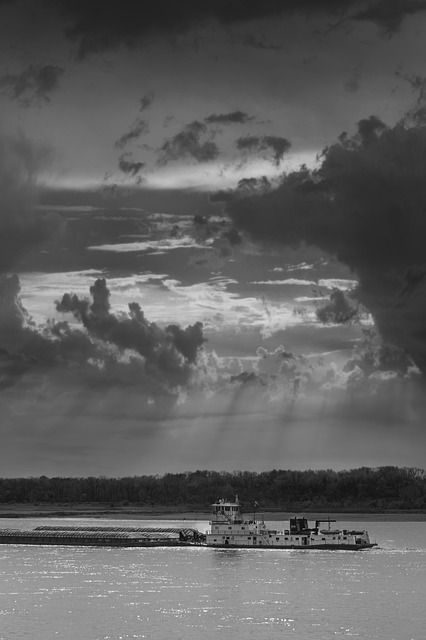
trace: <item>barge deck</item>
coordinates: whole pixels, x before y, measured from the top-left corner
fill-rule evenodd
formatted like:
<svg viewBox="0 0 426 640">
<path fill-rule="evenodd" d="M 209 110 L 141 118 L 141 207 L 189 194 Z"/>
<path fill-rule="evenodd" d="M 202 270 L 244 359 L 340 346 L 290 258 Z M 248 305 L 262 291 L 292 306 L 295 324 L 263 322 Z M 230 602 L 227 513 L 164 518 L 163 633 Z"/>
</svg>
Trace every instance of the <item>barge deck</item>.
<svg viewBox="0 0 426 640">
<path fill-rule="evenodd" d="M 99 546 L 118 547 L 147 547 L 170 546 L 191 546 L 203 544 L 205 539 L 204 535 L 195 529 L 179 528 L 115 527 L 39 526 L 32 530 L 0 529 L 0 544 L 45 545 Z"/>
</svg>

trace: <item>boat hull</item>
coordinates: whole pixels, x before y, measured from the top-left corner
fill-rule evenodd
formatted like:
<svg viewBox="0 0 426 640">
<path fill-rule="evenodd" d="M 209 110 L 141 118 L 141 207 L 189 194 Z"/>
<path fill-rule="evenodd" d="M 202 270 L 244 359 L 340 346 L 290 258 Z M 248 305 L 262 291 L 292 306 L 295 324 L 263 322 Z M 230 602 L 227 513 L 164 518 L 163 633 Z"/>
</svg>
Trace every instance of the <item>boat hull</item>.
<svg viewBox="0 0 426 640">
<path fill-rule="evenodd" d="M 310 550 L 322 550 L 355 551 L 367 549 L 377 546 L 377 543 L 370 543 L 361 545 L 351 544 L 320 544 L 302 546 L 300 545 L 279 545 L 281 544 L 272 545 L 226 544 L 207 544 L 206 546 L 210 548 L 229 549 L 276 549 L 297 550 L 301 550 L 305 551 Z"/>
</svg>

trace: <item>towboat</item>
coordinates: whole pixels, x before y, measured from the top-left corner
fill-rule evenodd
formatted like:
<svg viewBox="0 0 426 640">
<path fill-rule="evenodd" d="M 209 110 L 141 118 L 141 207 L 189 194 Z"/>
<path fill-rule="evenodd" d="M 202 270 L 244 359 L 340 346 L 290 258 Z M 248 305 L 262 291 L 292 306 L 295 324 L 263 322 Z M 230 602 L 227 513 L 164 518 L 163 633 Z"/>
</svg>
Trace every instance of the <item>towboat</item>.
<svg viewBox="0 0 426 640">
<path fill-rule="evenodd" d="M 253 518 L 248 520 L 243 518 L 239 501 L 237 496 L 234 501 L 219 500 L 212 505 L 213 511 L 210 523 L 210 529 L 206 531 L 206 543 L 208 547 L 235 548 L 271 547 L 285 549 L 355 550 L 365 549 L 377 546 L 377 543 L 371 542 L 367 531 L 332 528 L 332 523 L 337 523 L 334 519 L 315 520 L 315 525 L 311 527 L 306 517 L 294 517 L 290 519 L 288 528 L 281 530 L 268 528 L 263 519 L 256 519 L 256 512 L 257 502 L 254 506 Z"/>
</svg>

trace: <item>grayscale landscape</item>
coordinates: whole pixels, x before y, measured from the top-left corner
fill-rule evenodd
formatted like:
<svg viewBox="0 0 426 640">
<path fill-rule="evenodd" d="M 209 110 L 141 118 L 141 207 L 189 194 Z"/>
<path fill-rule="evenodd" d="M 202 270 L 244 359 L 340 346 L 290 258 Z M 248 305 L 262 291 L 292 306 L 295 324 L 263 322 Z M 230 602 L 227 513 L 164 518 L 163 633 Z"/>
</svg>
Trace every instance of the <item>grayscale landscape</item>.
<svg viewBox="0 0 426 640">
<path fill-rule="evenodd" d="M 129 0 L 0 0 L 0 530 L 35 530 L 38 523 L 55 526 L 145 522 L 207 530 L 211 502 L 239 497 L 245 514 L 256 504 L 275 528 L 297 514 L 317 518 L 332 516 L 369 530 L 378 547 L 358 551 L 179 548 L 114 548 L 0 544 L 0 639 L 75 640 L 285 637 L 301 640 L 357 637 L 366 640 L 423 640 L 422 597 L 426 583 L 426 66 L 426 0 L 158 0 L 154 3 Z"/>
</svg>

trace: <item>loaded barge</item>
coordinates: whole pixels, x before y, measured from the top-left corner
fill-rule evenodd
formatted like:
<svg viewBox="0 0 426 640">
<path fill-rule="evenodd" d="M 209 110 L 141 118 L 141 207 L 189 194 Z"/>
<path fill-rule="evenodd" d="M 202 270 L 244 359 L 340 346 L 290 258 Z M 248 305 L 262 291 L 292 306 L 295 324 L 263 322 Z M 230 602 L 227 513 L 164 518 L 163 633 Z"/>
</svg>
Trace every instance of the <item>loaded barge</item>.
<svg viewBox="0 0 426 640">
<path fill-rule="evenodd" d="M 377 543 L 371 542 L 367 531 L 331 528 L 331 523 L 337 522 L 329 518 L 325 520 L 316 520 L 314 526 L 310 526 L 307 519 L 298 517 L 291 518 L 287 529 L 279 530 L 268 528 L 263 519 L 257 521 L 255 510 L 252 520 L 243 519 L 239 501 L 237 496 L 235 501 L 220 500 L 213 504 L 213 513 L 210 528 L 206 533 L 206 543 L 209 547 L 232 548 L 250 548 L 269 547 L 286 549 L 354 550 L 366 549 L 377 545 Z M 320 528 L 325 522 L 329 527 Z"/>
<path fill-rule="evenodd" d="M 190 546 L 204 544 L 205 536 L 195 529 L 187 528 L 158 528 L 136 527 L 90 526 L 39 526 L 32 530 L 0 529 L 0 544 L 51 545 L 94 546 L 123 547 Z"/>
</svg>

